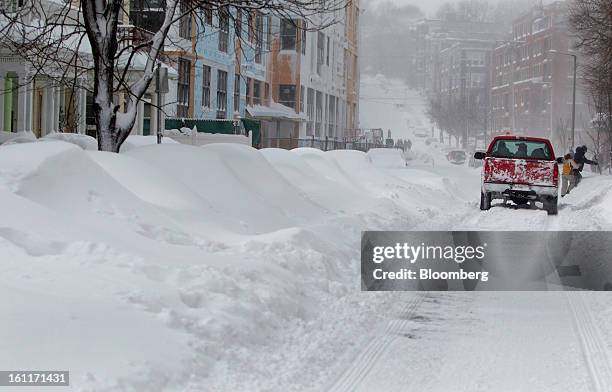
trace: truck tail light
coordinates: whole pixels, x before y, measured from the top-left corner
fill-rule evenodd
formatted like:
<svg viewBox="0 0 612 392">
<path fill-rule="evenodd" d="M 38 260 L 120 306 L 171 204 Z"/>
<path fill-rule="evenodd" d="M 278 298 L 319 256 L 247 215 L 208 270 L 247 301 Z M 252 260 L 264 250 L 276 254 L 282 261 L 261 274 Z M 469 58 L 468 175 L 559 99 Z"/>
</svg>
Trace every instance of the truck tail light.
<svg viewBox="0 0 612 392">
<path fill-rule="evenodd" d="M 489 159 L 485 159 L 484 162 L 484 167 L 483 174 L 484 174 L 483 178 L 485 182 L 489 180 L 491 168 L 490 167 L 490 161 Z"/>
<path fill-rule="evenodd" d="M 553 182 L 553 186 L 558 186 L 559 180 L 559 165 L 555 163 L 554 166 L 552 182 Z"/>
</svg>

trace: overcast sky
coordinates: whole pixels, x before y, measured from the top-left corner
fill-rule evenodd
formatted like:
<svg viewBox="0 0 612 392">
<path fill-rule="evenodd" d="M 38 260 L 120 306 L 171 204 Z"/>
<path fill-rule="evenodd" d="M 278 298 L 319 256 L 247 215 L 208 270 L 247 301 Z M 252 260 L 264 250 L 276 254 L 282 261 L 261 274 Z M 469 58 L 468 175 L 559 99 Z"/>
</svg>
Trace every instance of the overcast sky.
<svg viewBox="0 0 612 392">
<path fill-rule="evenodd" d="M 390 1 L 397 4 L 409 4 L 418 6 L 427 16 L 432 16 L 441 4 L 454 0 L 366 0 L 363 2 L 371 6 L 375 6 L 380 3 Z"/>
<path fill-rule="evenodd" d="M 432 17 L 440 6 L 441 5 L 447 2 L 456 2 L 459 0 L 363 0 L 363 3 L 366 3 L 366 7 L 371 6 L 375 6 L 382 2 L 390 1 L 397 4 L 409 4 L 418 6 L 428 17 Z M 544 3 L 549 3 L 554 0 L 545 0 Z M 539 0 L 533 0 L 533 4 L 537 4 Z"/>
</svg>

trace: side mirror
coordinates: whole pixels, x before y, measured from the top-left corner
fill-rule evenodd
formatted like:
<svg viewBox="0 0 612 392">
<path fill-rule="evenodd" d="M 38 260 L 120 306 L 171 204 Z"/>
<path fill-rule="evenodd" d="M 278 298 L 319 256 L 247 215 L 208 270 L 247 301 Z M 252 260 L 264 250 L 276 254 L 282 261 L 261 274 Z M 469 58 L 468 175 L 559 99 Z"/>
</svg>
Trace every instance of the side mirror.
<svg viewBox="0 0 612 392">
<path fill-rule="evenodd" d="M 559 164 L 563 164 L 564 159 L 562 157 L 558 157 L 556 160 L 557 163 Z"/>
<path fill-rule="evenodd" d="M 475 159 L 480 160 L 484 159 L 486 156 L 486 154 L 484 152 L 480 151 L 476 152 L 475 151 L 474 157 Z"/>
</svg>

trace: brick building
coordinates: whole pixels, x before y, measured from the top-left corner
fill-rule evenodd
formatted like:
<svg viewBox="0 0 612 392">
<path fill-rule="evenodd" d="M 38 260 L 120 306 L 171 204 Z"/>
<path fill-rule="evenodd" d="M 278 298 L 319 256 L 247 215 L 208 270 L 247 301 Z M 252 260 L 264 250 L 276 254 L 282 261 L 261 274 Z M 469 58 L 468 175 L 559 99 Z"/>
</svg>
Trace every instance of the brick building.
<svg viewBox="0 0 612 392">
<path fill-rule="evenodd" d="M 565 150 L 569 147 L 568 140 L 572 105 L 573 59 L 569 56 L 550 52 L 572 52 L 572 45 L 567 22 L 567 6 L 565 2 L 560 1 L 541 7 L 536 7 L 513 21 L 512 39 L 494 49 L 491 71 L 492 86 L 491 90 L 492 130 L 498 133 L 510 132 L 514 134 L 527 134 L 537 136 L 550 137 L 558 148 Z M 584 139 L 583 128 L 588 117 L 583 97 L 578 88 L 576 123 L 576 141 Z"/>
</svg>

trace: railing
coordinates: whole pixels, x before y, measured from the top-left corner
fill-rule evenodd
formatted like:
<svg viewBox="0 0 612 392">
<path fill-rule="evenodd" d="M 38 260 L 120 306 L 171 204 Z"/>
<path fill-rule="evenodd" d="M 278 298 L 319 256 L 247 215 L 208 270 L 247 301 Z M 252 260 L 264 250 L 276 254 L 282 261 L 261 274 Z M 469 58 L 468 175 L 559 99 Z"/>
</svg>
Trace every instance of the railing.
<svg viewBox="0 0 612 392">
<path fill-rule="evenodd" d="M 137 46 L 150 41 L 152 39 L 153 33 L 144 29 L 131 25 L 118 25 L 117 29 L 118 41 L 119 47 L 123 49 L 130 46 Z"/>
<path fill-rule="evenodd" d="M 340 150 L 349 150 L 351 149 L 366 152 L 374 148 L 396 148 L 396 147 L 386 145 L 382 143 L 378 143 L 363 141 L 354 141 L 340 140 L 333 138 L 325 137 L 327 138 L 302 138 L 298 139 L 294 138 L 286 138 L 268 137 L 263 139 L 262 148 L 274 148 L 291 149 L 301 147 L 309 147 L 319 149 L 323 151 Z"/>
</svg>

